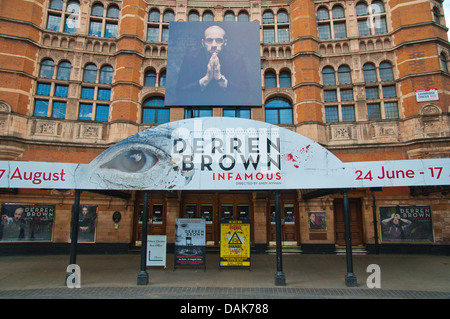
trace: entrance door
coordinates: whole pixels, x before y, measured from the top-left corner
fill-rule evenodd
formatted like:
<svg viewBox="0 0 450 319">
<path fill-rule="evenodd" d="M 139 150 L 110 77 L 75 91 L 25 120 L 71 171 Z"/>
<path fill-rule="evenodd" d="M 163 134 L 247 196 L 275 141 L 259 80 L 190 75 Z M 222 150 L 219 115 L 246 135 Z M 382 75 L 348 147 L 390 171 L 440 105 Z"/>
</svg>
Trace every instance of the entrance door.
<svg viewBox="0 0 450 319">
<path fill-rule="evenodd" d="M 214 205 L 211 203 L 185 203 L 183 209 L 181 218 L 201 218 L 205 219 L 206 223 L 206 244 L 215 244 L 214 231 Z"/>
<path fill-rule="evenodd" d="M 295 207 L 294 203 L 290 203 L 282 201 L 280 201 L 281 227 L 281 240 L 286 241 L 297 242 L 298 237 L 297 235 L 296 218 Z M 276 208 L 274 203 L 270 207 L 270 222 L 269 241 L 276 241 Z"/>
<path fill-rule="evenodd" d="M 352 246 L 363 245 L 362 215 L 361 203 L 360 199 L 349 198 L 349 208 L 350 224 L 351 234 Z M 344 210 L 343 199 L 334 199 L 334 216 L 335 224 L 336 244 L 342 246 L 346 244 L 345 237 L 345 227 Z"/>
<path fill-rule="evenodd" d="M 165 235 L 165 224 L 166 208 L 165 201 L 164 197 L 151 196 L 153 197 L 149 199 L 148 206 L 148 222 L 147 235 Z M 137 196 L 136 215 L 135 221 L 137 221 L 134 226 L 134 239 L 136 247 L 142 245 L 142 226 L 143 208 L 144 206 L 143 201 L 142 194 L 138 193 Z"/>
<path fill-rule="evenodd" d="M 249 205 L 247 204 L 221 204 L 221 209 L 220 214 L 222 220 L 249 220 L 250 218 L 249 209 Z"/>
</svg>

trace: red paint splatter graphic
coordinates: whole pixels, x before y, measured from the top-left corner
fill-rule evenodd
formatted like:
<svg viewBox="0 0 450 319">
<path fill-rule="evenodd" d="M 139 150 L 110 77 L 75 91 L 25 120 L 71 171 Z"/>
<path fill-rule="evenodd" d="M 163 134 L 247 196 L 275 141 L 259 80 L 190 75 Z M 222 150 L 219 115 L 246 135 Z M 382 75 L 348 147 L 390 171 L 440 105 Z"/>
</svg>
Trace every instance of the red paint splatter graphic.
<svg viewBox="0 0 450 319">
<path fill-rule="evenodd" d="M 303 161 L 303 162 L 307 161 L 310 155 L 311 151 L 311 146 L 310 144 L 296 151 L 286 154 L 283 155 L 283 160 L 290 162 L 292 162 L 295 168 L 299 168 L 300 163 Z"/>
</svg>

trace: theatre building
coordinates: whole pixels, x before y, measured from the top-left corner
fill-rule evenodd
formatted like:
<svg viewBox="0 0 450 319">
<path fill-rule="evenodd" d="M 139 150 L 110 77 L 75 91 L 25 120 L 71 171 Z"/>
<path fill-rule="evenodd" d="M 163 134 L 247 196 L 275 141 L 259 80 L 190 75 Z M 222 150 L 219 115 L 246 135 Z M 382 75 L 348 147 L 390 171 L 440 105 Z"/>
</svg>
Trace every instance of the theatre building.
<svg viewBox="0 0 450 319">
<path fill-rule="evenodd" d="M 296 0 L 263 1 L 249 0 L 223 1 L 161 0 L 16 0 L 0 1 L 0 161 L 10 161 L 88 164 L 107 149 L 138 132 L 170 122 L 201 117 L 243 118 L 273 124 L 301 135 L 322 146 L 343 162 L 354 162 L 446 158 L 450 156 L 450 100 L 449 45 L 443 10 L 443 0 L 358 0 L 352 1 Z M 260 50 L 258 75 L 261 80 L 261 100 L 258 106 L 167 106 L 167 79 L 171 22 L 258 22 Z M 450 185 L 404 187 L 358 188 L 348 190 L 352 245 L 355 251 L 363 253 L 448 253 L 450 245 Z M 176 218 L 206 218 L 206 246 L 212 251 L 219 247 L 221 219 L 249 219 L 252 252 L 267 253 L 275 250 L 275 192 L 269 188 L 254 190 L 148 190 L 149 225 L 147 234 L 167 236 L 168 250 L 173 250 Z M 69 252 L 71 213 L 76 193 L 74 189 L 35 188 L 0 188 L 2 210 L 0 250 L 1 254 L 24 253 L 34 254 Z M 339 253 L 345 246 L 343 189 L 300 189 L 280 190 L 281 236 L 284 253 Z M 140 190 L 104 190 L 80 192 L 79 252 L 124 252 L 140 247 L 142 242 L 142 215 L 145 192 Z M 16 234 L 9 233 L 6 226 L 14 223 L 14 214 L 22 214 L 23 231 Z M 386 225 L 398 215 L 405 226 L 397 238 Z M 38 186 L 38 176 L 16 171 L 14 178 L 32 180 Z M 439 179 L 444 168 L 432 167 L 428 173 Z M 406 172 L 388 171 L 385 178 L 394 179 Z M 62 179 L 63 171 L 42 178 Z M 361 172 L 360 179 L 374 178 Z"/>
</svg>

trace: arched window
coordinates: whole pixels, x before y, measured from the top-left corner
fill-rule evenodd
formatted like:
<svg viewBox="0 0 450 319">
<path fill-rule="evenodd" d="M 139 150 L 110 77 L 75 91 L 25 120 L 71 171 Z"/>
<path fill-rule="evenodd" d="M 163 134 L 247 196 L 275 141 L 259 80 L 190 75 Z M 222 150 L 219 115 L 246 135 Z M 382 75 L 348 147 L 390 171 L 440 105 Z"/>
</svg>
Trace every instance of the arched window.
<svg viewBox="0 0 450 319">
<path fill-rule="evenodd" d="M 377 0 L 372 2 L 370 6 L 370 11 L 368 5 L 363 2 L 359 2 L 356 6 L 358 28 L 359 36 L 365 36 L 373 34 L 382 34 L 387 33 L 387 26 L 386 13 L 384 5 L 382 1 Z"/>
<path fill-rule="evenodd" d="M 443 71 L 448 73 L 448 69 L 447 58 L 445 54 L 443 53 L 441 53 L 440 56 L 441 66 Z"/>
<path fill-rule="evenodd" d="M 69 1 L 68 0 L 67 9 L 66 7 L 66 12 L 73 13 L 79 13 L 80 6 L 79 1 L 73 0 Z"/>
<path fill-rule="evenodd" d="M 120 11 L 118 6 L 114 5 L 110 5 L 107 10 L 107 17 L 109 18 L 118 19 L 119 17 L 119 13 Z"/>
<path fill-rule="evenodd" d="M 323 84 L 326 85 L 336 85 L 335 71 L 334 70 L 332 67 L 324 67 L 322 72 L 323 80 Z"/>
<path fill-rule="evenodd" d="M 343 7 L 339 5 L 335 5 L 332 9 L 333 21 L 334 38 L 337 39 L 347 38 L 346 25 L 345 16 L 345 12 Z"/>
<path fill-rule="evenodd" d="M 262 20 L 263 18 L 263 24 L 271 24 L 275 22 L 274 19 L 274 15 L 272 11 L 270 10 L 266 10 L 263 14 Z"/>
<path fill-rule="evenodd" d="M 271 71 L 267 71 L 265 74 L 264 79 L 264 86 L 267 88 L 276 88 L 277 86 L 276 75 L 275 73 Z"/>
<path fill-rule="evenodd" d="M 317 11 L 317 20 L 328 20 L 330 19 L 329 15 L 329 11 L 328 8 L 321 6 Z"/>
<path fill-rule="evenodd" d="M 214 20 L 214 16 L 212 12 L 210 11 L 205 11 L 203 14 L 202 19 L 202 21 L 209 22 L 215 21 Z"/>
<path fill-rule="evenodd" d="M 293 111 L 291 103 L 287 99 L 280 97 L 276 97 L 268 100 L 265 106 L 265 122 L 272 124 L 293 124 Z"/>
<path fill-rule="evenodd" d="M 83 82 L 91 83 L 95 83 L 96 82 L 97 72 L 97 67 L 93 64 L 89 64 L 85 66 L 83 77 Z"/>
<path fill-rule="evenodd" d="M 278 11 L 277 16 L 277 23 L 288 23 L 289 21 L 289 17 L 287 11 L 283 9 L 282 9 Z"/>
<path fill-rule="evenodd" d="M 434 22 L 439 23 L 440 23 L 440 19 L 441 15 L 439 8 L 435 6 L 433 9 L 433 18 Z"/>
<path fill-rule="evenodd" d="M 364 16 L 369 14 L 368 7 L 368 5 L 364 2 L 359 2 L 356 6 L 356 10 L 357 16 Z"/>
<path fill-rule="evenodd" d="M 238 21 L 241 22 L 248 22 L 249 20 L 249 14 L 244 10 L 243 10 L 239 12 L 238 17 Z"/>
<path fill-rule="evenodd" d="M 67 61 L 59 62 L 57 74 L 57 79 L 62 80 L 70 80 L 71 68 L 71 63 Z"/>
<path fill-rule="evenodd" d="M 279 77 L 279 83 L 280 87 L 291 87 L 291 75 L 289 71 L 281 71 Z"/>
<path fill-rule="evenodd" d="M 393 69 L 391 63 L 386 61 L 381 63 L 379 68 L 380 70 L 380 77 L 382 81 L 393 81 L 394 79 Z"/>
<path fill-rule="evenodd" d="M 384 13 L 385 11 L 384 5 L 382 1 L 376 0 L 377 1 L 373 1 L 371 6 L 372 8 L 372 13 L 375 14 Z"/>
<path fill-rule="evenodd" d="M 166 72 L 165 70 L 161 72 L 160 71 L 159 82 L 159 86 L 161 87 L 165 87 L 166 79 Z"/>
<path fill-rule="evenodd" d="M 166 123 L 170 121 L 170 109 L 165 107 L 164 106 L 164 97 L 152 97 L 146 100 L 145 100 L 143 104 L 142 123 Z"/>
<path fill-rule="evenodd" d="M 60 12 L 63 8 L 63 0 L 51 0 L 50 3 L 49 8 L 55 10 L 59 10 Z"/>
<path fill-rule="evenodd" d="M 71 33 L 76 33 L 77 28 L 79 19 L 78 14 L 79 14 L 80 6 L 79 1 L 72 0 L 68 2 L 66 9 L 64 28 L 64 32 Z"/>
<path fill-rule="evenodd" d="M 144 82 L 144 86 L 148 87 L 152 87 L 156 86 L 156 73 L 154 70 L 150 70 L 145 73 Z"/>
<path fill-rule="evenodd" d="M 119 13 L 119 9 L 116 5 L 112 5 L 107 8 L 106 14 L 106 18 L 104 18 L 104 9 L 103 4 L 97 3 L 93 5 L 91 11 L 91 15 L 89 27 L 89 35 L 92 36 L 102 37 L 109 38 L 116 38 L 117 36 L 118 19 Z"/>
<path fill-rule="evenodd" d="M 352 83 L 351 74 L 350 68 L 347 66 L 340 66 L 338 69 L 338 80 L 340 85 L 346 84 L 350 84 Z"/>
<path fill-rule="evenodd" d="M 335 5 L 334 7 L 333 5 L 332 11 L 333 19 L 338 19 L 345 18 L 345 12 L 343 7 L 339 5 Z"/>
<path fill-rule="evenodd" d="M 93 5 L 91 11 L 91 16 L 94 16 L 103 17 L 104 9 L 104 8 L 103 4 L 99 3 L 97 3 Z"/>
<path fill-rule="evenodd" d="M 112 82 L 113 69 L 111 66 L 107 65 L 106 65 L 102 67 L 100 71 L 100 83 L 107 84 L 111 84 Z"/>
<path fill-rule="evenodd" d="M 199 14 L 197 11 L 193 10 L 192 9 L 189 13 L 188 17 L 188 21 L 191 22 L 196 22 L 200 21 Z"/>
<path fill-rule="evenodd" d="M 277 18 L 275 22 L 275 17 L 273 11 L 269 10 L 264 11 L 262 18 L 263 18 L 263 43 L 274 43 L 276 42 L 281 43 L 286 43 L 290 41 L 289 22 L 289 15 L 285 9 L 280 9 L 277 14 Z"/>
<path fill-rule="evenodd" d="M 165 23 L 169 23 L 174 21 L 175 20 L 175 16 L 174 12 L 170 10 L 166 10 L 164 13 L 163 18 L 163 22 Z"/>
<path fill-rule="evenodd" d="M 364 81 L 367 82 L 377 82 L 377 77 L 375 65 L 374 65 L 371 63 L 366 63 L 365 65 L 364 63 L 363 69 Z"/>
<path fill-rule="evenodd" d="M 49 59 L 44 59 L 41 63 L 39 77 L 43 78 L 47 78 L 51 79 L 53 77 L 54 71 L 54 64 L 53 60 Z"/>
<path fill-rule="evenodd" d="M 37 82 L 36 89 L 36 96 L 33 115 L 42 117 L 65 118 L 66 107 L 68 95 L 68 84 L 62 83 L 59 80 L 58 83 L 51 83 L 47 80 L 44 82 Z M 52 79 L 54 71 L 54 62 L 49 59 L 42 60 L 39 78 L 43 78 Z M 59 63 L 57 70 L 57 74 L 56 79 L 61 80 L 70 80 L 71 63 L 67 61 L 64 61 Z"/>
<path fill-rule="evenodd" d="M 152 9 L 151 11 L 150 9 L 148 21 L 151 22 L 160 22 L 160 13 L 158 9 Z"/>
<path fill-rule="evenodd" d="M 224 16 L 224 21 L 227 22 L 234 22 L 235 20 L 235 16 L 234 12 L 231 11 L 227 11 Z"/>
</svg>

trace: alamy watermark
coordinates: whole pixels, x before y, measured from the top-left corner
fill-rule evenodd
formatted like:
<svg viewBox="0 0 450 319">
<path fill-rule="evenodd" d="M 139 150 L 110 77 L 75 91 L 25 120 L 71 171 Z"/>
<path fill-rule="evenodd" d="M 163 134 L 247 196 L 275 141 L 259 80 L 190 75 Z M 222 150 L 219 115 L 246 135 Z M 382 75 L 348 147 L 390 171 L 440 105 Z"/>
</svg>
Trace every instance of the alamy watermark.
<svg viewBox="0 0 450 319">
<path fill-rule="evenodd" d="M 69 288 L 81 288 L 81 271 L 80 267 L 76 264 L 71 264 L 67 267 L 66 272 L 67 272 L 66 281 L 66 286 Z"/>
<path fill-rule="evenodd" d="M 69 288 L 81 288 L 81 268 L 76 264 L 70 264 L 66 270 L 67 274 L 66 279 L 66 286 Z M 366 272 L 371 274 L 367 277 L 366 282 L 367 287 L 371 289 L 374 288 L 381 288 L 381 269 L 379 265 L 375 264 L 371 264 L 366 267 Z"/>
<path fill-rule="evenodd" d="M 381 288 L 381 269 L 379 265 L 375 264 L 371 264 L 367 266 L 366 272 L 371 273 L 367 278 L 366 283 L 367 287 L 371 289 L 374 288 Z"/>
</svg>

